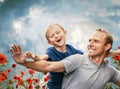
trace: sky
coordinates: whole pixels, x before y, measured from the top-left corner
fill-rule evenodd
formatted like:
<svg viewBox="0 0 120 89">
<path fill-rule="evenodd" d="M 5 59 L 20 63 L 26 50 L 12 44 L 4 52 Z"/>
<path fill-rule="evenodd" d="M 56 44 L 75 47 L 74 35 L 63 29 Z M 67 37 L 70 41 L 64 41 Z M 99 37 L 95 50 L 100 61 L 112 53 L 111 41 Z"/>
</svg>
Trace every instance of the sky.
<svg viewBox="0 0 120 89">
<path fill-rule="evenodd" d="M 20 44 L 23 49 L 23 52 L 28 51 L 30 51 L 36 54 L 41 55 L 45 53 L 45 51 L 49 46 L 45 37 L 45 30 L 49 25 L 53 23 L 57 23 L 61 25 L 66 31 L 67 29 L 67 43 L 71 44 L 72 45 L 76 48 L 84 51 L 85 52 L 87 48 L 86 47 L 88 40 L 89 36 L 97 29 L 101 28 L 104 29 L 112 34 L 114 39 L 113 50 L 117 50 L 120 45 L 120 0 L 0 0 L 0 39 L 1 37 L 0 44 L 0 53 L 3 53 L 7 55 L 8 59 L 13 62 L 10 52 L 8 52 L 11 45 L 15 43 L 16 44 Z"/>
</svg>

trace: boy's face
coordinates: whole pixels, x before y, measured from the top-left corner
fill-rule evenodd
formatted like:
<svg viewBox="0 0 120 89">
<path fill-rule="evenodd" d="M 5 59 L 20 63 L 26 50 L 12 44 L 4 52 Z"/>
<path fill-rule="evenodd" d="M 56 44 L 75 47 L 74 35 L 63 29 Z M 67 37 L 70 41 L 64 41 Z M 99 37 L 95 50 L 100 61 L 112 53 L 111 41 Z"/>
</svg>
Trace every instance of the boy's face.
<svg viewBox="0 0 120 89">
<path fill-rule="evenodd" d="M 109 49 L 108 45 L 105 45 L 105 37 L 106 37 L 104 33 L 98 32 L 96 31 L 91 37 L 89 40 L 88 47 L 88 52 L 89 56 L 90 56 L 94 57 L 103 55 L 106 51 L 107 50 Z"/>
<path fill-rule="evenodd" d="M 48 39 L 48 43 L 51 45 L 54 45 L 56 47 L 60 47 L 65 45 L 66 31 L 65 31 L 58 26 L 56 24 L 52 29 L 48 31 L 47 35 Z"/>
</svg>

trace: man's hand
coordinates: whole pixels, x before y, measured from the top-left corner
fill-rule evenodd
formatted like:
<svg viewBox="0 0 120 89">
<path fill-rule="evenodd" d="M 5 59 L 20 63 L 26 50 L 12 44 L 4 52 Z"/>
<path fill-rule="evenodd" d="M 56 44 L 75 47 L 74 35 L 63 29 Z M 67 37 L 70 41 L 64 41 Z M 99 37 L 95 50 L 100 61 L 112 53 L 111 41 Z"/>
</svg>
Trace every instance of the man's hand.
<svg viewBox="0 0 120 89">
<path fill-rule="evenodd" d="M 16 63 L 20 64 L 24 63 L 27 57 L 26 55 L 22 53 L 22 49 L 21 49 L 20 45 L 13 44 L 10 49 L 11 53 L 12 51 L 12 56 Z"/>
</svg>

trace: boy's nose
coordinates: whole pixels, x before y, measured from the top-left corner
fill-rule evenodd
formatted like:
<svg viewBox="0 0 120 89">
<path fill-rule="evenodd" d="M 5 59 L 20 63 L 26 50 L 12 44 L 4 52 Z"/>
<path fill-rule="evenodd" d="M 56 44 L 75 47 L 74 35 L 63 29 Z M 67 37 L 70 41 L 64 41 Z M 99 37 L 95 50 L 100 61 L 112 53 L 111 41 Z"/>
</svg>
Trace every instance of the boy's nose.
<svg viewBox="0 0 120 89">
<path fill-rule="evenodd" d="M 59 37 L 58 36 L 58 34 L 55 34 L 55 38 Z"/>
</svg>

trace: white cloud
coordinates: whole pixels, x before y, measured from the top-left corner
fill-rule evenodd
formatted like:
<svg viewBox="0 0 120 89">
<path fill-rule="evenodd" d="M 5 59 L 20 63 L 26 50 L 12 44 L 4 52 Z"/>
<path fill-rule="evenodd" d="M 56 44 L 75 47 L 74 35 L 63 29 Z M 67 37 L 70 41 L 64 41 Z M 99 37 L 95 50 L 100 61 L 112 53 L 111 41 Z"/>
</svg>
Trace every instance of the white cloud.
<svg viewBox="0 0 120 89">
<path fill-rule="evenodd" d="M 94 22 L 86 21 L 82 21 L 76 24 L 71 25 L 72 29 L 72 30 L 69 31 L 68 35 L 68 39 L 67 39 L 69 43 L 73 44 L 74 46 L 85 51 L 86 51 L 87 45 L 88 40 L 90 35 L 95 31 L 97 27 L 96 24 L 92 23 Z"/>
<path fill-rule="evenodd" d="M 0 2 L 2 2 L 3 4 L 4 0 L 0 0 Z"/>
<path fill-rule="evenodd" d="M 119 21 L 118 26 L 120 29 L 120 23 Z"/>
<path fill-rule="evenodd" d="M 120 0 L 112 0 L 113 4 L 118 5 L 120 5 Z"/>
<path fill-rule="evenodd" d="M 113 34 L 114 41 L 119 42 L 120 40 L 120 38 L 118 36 L 114 35 Z"/>
<path fill-rule="evenodd" d="M 13 34 L 14 40 L 18 43 L 22 43 L 20 44 L 26 45 L 26 38 L 25 40 L 24 35 L 28 34 L 23 32 L 24 26 L 23 18 L 19 18 L 19 20 L 15 20 L 12 25 L 13 25 L 14 32 Z"/>
<path fill-rule="evenodd" d="M 39 47 L 46 48 L 48 47 L 46 40 L 44 36 L 44 31 L 48 25 L 52 24 L 53 22 L 57 22 L 61 25 L 67 29 L 68 29 L 67 41 L 74 45 L 74 46 L 79 48 L 83 50 L 87 49 L 86 48 L 87 42 L 88 42 L 88 38 L 95 29 L 98 28 L 98 24 L 95 20 L 97 21 L 100 19 L 95 15 L 97 15 L 102 18 L 104 18 L 104 22 L 114 25 L 116 23 L 114 23 L 109 19 L 104 17 L 111 16 L 111 15 L 114 16 L 115 14 L 115 13 L 111 11 L 112 12 L 107 11 L 104 7 L 99 10 L 98 11 L 99 6 L 97 5 L 94 6 L 94 8 L 95 9 L 91 8 L 90 9 L 82 12 L 75 14 L 77 13 L 72 13 L 69 15 L 63 14 L 65 13 L 61 11 L 63 10 L 58 10 L 56 13 L 48 12 L 47 11 L 44 7 L 36 6 L 31 7 L 27 16 L 19 18 L 19 21 L 15 21 L 13 24 L 13 25 L 17 34 L 18 32 L 20 36 L 16 38 L 22 39 L 24 43 L 24 44 L 27 42 L 24 42 L 27 39 L 31 40 L 33 44 L 37 45 L 31 49 L 33 50 L 37 50 L 41 48 Z M 96 16 L 97 20 L 96 18 L 93 23 L 92 21 L 92 18 L 89 17 L 91 16 Z M 73 7 L 69 7 L 70 10 Z M 101 27 L 105 28 L 105 25 Z M 86 3 L 88 4 L 88 2 Z M 86 6 L 88 7 L 90 6 Z M 27 24 L 26 22 L 27 20 Z"/>
<path fill-rule="evenodd" d="M 21 32 L 22 22 L 18 20 L 13 22 L 13 27 L 15 31 L 15 34 L 20 34 Z"/>
<path fill-rule="evenodd" d="M 44 8 L 38 7 L 31 7 L 29 11 L 29 13 L 28 18 L 33 19 L 37 19 L 41 16 L 40 15 L 44 13 Z"/>
</svg>

